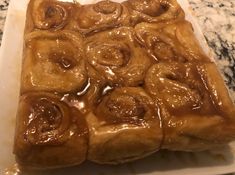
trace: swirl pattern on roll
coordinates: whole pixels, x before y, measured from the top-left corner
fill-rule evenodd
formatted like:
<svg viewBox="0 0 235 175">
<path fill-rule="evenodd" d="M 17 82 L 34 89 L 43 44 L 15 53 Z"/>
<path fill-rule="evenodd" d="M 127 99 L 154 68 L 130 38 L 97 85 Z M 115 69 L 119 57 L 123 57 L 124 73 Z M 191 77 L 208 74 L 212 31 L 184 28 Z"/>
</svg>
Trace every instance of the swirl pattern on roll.
<svg viewBox="0 0 235 175">
<path fill-rule="evenodd" d="M 93 32 L 98 32 L 107 29 L 117 27 L 121 25 L 128 25 L 129 21 L 128 16 L 128 12 L 127 10 L 122 4 L 114 2 L 108 0 L 104 0 L 104 1 L 97 2 L 96 4 L 86 5 L 80 7 L 77 11 L 75 19 L 76 19 L 78 26 L 78 30 L 83 33 L 86 34 Z"/>
<path fill-rule="evenodd" d="M 138 24 L 135 28 L 136 34 L 141 44 L 148 49 L 148 51 L 156 60 L 163 61 L 172 61 L 170 60 L 183 62 L 192 61 L 211 61 L 204 53 L 197 40 L 194 35 L 192 27 L 190 23 L 186 21 L 178 21 L 176 22 L 169 22 L 168 24 L 164 23 L 160 23 L 157 25 L 149 23 L 142 23 Z"/>
<path fill-rule="evenodd" d="M 153 118 L 157 118 L 158 121 L 159 119 L 157 115 L 157 117 L 155 116 L 157 112 L 154 106 L 154 104 L 150 97 L 146 94 L 142 88 L 117 88 L 109 95 L 105 96 L 103 100 L 101 102 L 97 107 L 95 113 L 100 119 L 105 121 L 110 124 L 128 123 L 133 124 L 140 125 L 144 125 L 144 124 L 148 122 L 146 121 L 157 120 Z"/>
<path fill-rule="evenodd" d="M 87 129 L 84 127 L 86 121 L 78 122 L 76 117 L 76 113 L 57 98 L 52 95 L 42 94 L 42 95 L 27 96 L 24 100 L 25 105 L 30 105 L 28 106 L 23 106 L 22 110 L 25 109 L 29 115 L 29 119 L 27 125 L 27 129 L 25 132 L 25 139 L 29 141 L 32 145 L 56 145 L 64 143 L 68 140 L 75 135 L 81 136 L 87 133 Z"/>
<path fill-rule="evenodd" d="M 158 150 L 161 146 L 163 134 L 161 126 L 161 120 L 160 109 L 153 101 L 149 95 L 145 92 L 143 88 L 137 87 L 123 87 L 121 88 L 117 88 L 104 96 L 104 97 L 93 113 L 88 114 L 87 118 L 90 135 L 88 157 L 89 160 L 100 163 L 117 164 L 132 161 L 139 158 L 144 157 Z M 136 137 L 137 134 L 140 137 Z"/>
<path fill-rule="evenodd" d="M 77 164 L 85 160 L 86 156 L 88 137 L 88 130 L 86 122 L 84 118 L 79 111 L 75 108 L 70 106 L 62 101 L 60 96 L 48 93 L 40 93 L 28 93 L 22 96 L 19 103 L 20 107 L 18 112 L 17 131 L 17 136 L 15 144 L 15 152 L 20 160 L 20 162 L 22 158 L 26 162 L 32 165 L 41 166 L 48 161 L 50 165 L 50 163 L 55 164 L 65 163 L 70 163 Z M 64 158 L 66 153 L 69 157 L 72 154 L 77 157 L 71 158 L 71 157 L 63 162 L 63 156 Z M 54 154 L 53 147 L 55 151 L 61 151 L 60 154 Z M 35 154 L 39 149 L 42 150 L 41 154 Z M 65 145 L 74 149 L 68 152 L 68 148 Z M 45 159 L 49 158 L 49 160 Z"/>
<path fill-rule="evenodd" d="M 140 46 L 135 39 L 134 34 L 134 29 L 127 27 L 121 27 L 119 28 L 108 31 L 102 32 L 90 37 L 86 41 L 86 54 L 88 63 L 102 76 L 104 76 L 107 82 L 112 84 L 116 84 L 128 86 L 135 86 L 142 83 L 146 72 L 152 62 L 146 51 L 142 48 Z"/>
<path fill-rule="evenodd" d="M 160 101 L 163 105 L 163 128 L 165 135 L 163 146 L 163 148 L 174 150 L 182 150 L 186 151 L 203 150 L 212 147 L 211 142 L 213 142 L 215 146 L 222 142 L 226 142 L 233 139 L 235 137 L 232 133 L 235 131 L 235 127 L 231 126 L 228 126 L 227 121 L 231 120 L 225 116 L 227 115 L 216 106 L 219 104 L 227 108 L 226 100 L 215 100 L 214 97 L 221 93 L 217 90 L 219 89 L 210 90 L 213 83 L 208 81 L 207 77 L 213 76 L 210 71 L 215 68 L 211 68 L 212 63 L 201 63 L 193 62 L 184 64 L 176 62 L 169 63 L 159 63 L 152 66 L 146 75 L 145 84 L 146 91 L 152 95 L 154 99 Z M 229 111 L 230 115 L 235 113 L 235 110 L 230 103 L 231 110 L 227 109 Z M 223 130 L 227 124 L 227 129 Z M 223 135 L 223 137 L 218 137 L 218 135 Z M 209 134 L 213 131 L 213 135 Z"/>
<path fill-rule="evenodd" d="M 184 12 L 179 5 L 176 0 L 127 0 L 129 1 L 124 1 L 123 4 L 127 7 L 129 11 L 131 16 L 130 19 L 132 26 L 134 23 L 134 25 L 140 22 L 148 22 L 153 23 L 173 20 L 184 19 L 185 15 Z"/>
<path fill-rule="evenodd" d="M 65 26 L 69 21 L 72 12 L 76 5 L 71 3 L 67 3 L 61 2 L 54 0 L 34 0 L 29 2 L 33 5 L 31 5 L 31 9 L 29 11 L 32 17 L 33 22 L 36 28 L 44 30 L 53 29 L 51 30 L 56 30 L 64 28 Z"/>
<path fill-rule="evenodd" d="M 214 108 L 210 99 L 210 95 L 208 94 L 206 89 L 201 78 L 200 72 L 198 72 L 198 68 L 201 63 L 188 63 L 184 64 L 176 62 L 172 62 L 170 63 L 159 63 L 154 65 L 149 69 L 145 79 L 145 84 L 146 88 L 152 95 L 159 96 L 167 107 L 167 108 L 173 112 L 178 112 L 180 116 L 183 113 L 189 113 L 195 111 L 200 111 L 201 113 L 214 114 Z"/>
<path fill-rule="evenodd" d="M 49 91 L 65 92 L 70 91 L 80 90 L 84 85 L 87 81 L 87 74 L 85 66 L 84 58 L 83 45 L 83 41 L 82 37 L 78 34 L 70 31 L 63 31 L 55 33 L 53 32 L 39 31 L 35 31 L 26 36 L 25 57 L 23 66 L 22 79 L 22 91 L 42 90 Z"/>
</svg>

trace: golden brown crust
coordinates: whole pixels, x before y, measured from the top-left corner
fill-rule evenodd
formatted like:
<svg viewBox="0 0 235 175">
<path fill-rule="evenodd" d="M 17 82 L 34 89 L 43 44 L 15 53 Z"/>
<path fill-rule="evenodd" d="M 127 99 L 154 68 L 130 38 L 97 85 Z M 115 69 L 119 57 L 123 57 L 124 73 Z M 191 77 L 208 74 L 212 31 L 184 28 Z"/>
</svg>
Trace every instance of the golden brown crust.
<svg viewBox="0 0 235 175">
<path fill-rule="evenodd" d="M 119 27 L 119 28 L 102 32 L 92 36 L 86 38 L 86 57 L 88 64 L 94 68 L 100 76 L 105 77 L 107 83 L 112 86 L 116 84 L 124 86 L 136 86 L 143 83 L 144 77 L 147 70 L 151 64 L 151 59 L 147 54 L 147 53 L 137 42 L 133 28 L 129 27 Z"/>
<path fill-rule="evenodd" d="M 191 151 L 204 150 L 216 146 L 219 144 L 229 142 L 235 138 L 234 131 L 235 133 L 235 128 L 233 124 L 235 111 L 232 103 L 228 96 L 227 92 L 224 88 L 224 84 L 221 78 L 211 78 L 218 74 L 214 63 L 198 63 L 200 62 L 184 63 L 172 62 L 170 63 L 159 63 L 151 67 L 146 75 L 145 84 L 146 89 L 152 96 L 156 100 L 161 102 L 162 110 L 164 114 L 162 116 L 164 134 L 163 148 L 171 150 Z"/>
<path fill-rule="evenodd" d="M 159 61 L 176 61 L 180 62 L 195 61 L 211 61 L 205 54 L 199 44 L 194 34 L 192 26 L 190 23 L 184 20 L 178 21 L 171 21 L 167 23 L 158 23 L 157 25 L 153 23 L 140 23 L 135 26 L 136 35 L 140 43 L 148 50 L 149 54 Z"/>
<path fill-rule="evenodd" d="M 37 90 L 46 91 L 69 92 L 79 90 L 84 86 L 87 81 L 87 74 L 85 66 L 84 54 L 83 41 L 82 37 L 77 33 L 70 31 L 62 31 L 55 32 L 45 31 L 35 31 L 28 34 L 25 37 L 24 59 L 22 69 L 22 73 L 21 92 L 33 91 Z"/>
<path fill-rule="evenodd" d="M 155 106 L 152 100 L 142 88 L 118 88 L 111 92 L 103 98 L 101 103 L 96 108 L 93 113 L 88 114 L 87 119 L 89 127 L 89 146 L 88 159 L 98 163 L 107 164 L 114 164 L 123 163 L 144 157 L 158 150 L 161 144 L 163 136 L 160 119 L 159 108 Z"/>
<path fill-rule="evenodd" d="M 121 26 L 128 26 L 129 24 L 129 16 L 128 11 L 125 6 L 119 3 L 113 2 L 108 0 L 105 0 L 98 2 L 95 4 L 84 5 L 79 8 L 78 9 L 76 14 L 75 15 L 75 20 L 77 23 L 77 29 L 75 29 L 84 34 L 90 34 L 95 32 L 99 32 L 108 29 L 110 29 Z"/>
<path fill-rule="evenodd" d="M 72 23 L 72 17 L 76 10 L 76 9 L 80 7 L 80 4 L 76 3 L 77 4 L 71 3 L 60 2 L 56 0 L 31 0 L 28 5 L 28 7 L 26 17 L 26 21 L 25 32 L 26 34 L 31 32 L 34 30 L 50 30 L 54 31 L 63 29 L 71 23 Z"/>
<path fill-rule="evenodd" d="M 49 168 L 72 165 L 79 164 L 86 159 L 88 139 L 88 130 L 86 122 L 81 113 L 75 108 L 61 101 L 61 97 L 53 94 L 41 92 L 29 93 L 20 97 L 19 108 L 17 116 L 17 122 L 15 140 L 14 152 L 16 155 L 17 160 L 22 166 L 37 168 Z"/>
<path fill-rule="evenodd" d="M 18 163 L 23 166 L 41 169 L 63 167 L 82 163 L 86 159 L 103 164 L 115 164 L 129 162 L 146 156 L 161 149 L 188 151 L 199 151 L 223 144 L 235 139 L 235 108 L 229 96 L 223 81 L 215 65 L 204 53 L 194 35 L 192 25 L 184 19 L 184 13 L 176 0 L 129 0 L 122 3 L 113 2 L 106 0 L 92 4 L 81 5 L 77 3 L 71 3 L 54 0 L 31 0 L 28 6 L 27 13 L 25 31 L 20 100 L 18 109 L 14 151 Z"/>
<path fill-rule="evenodd" d="M 165 22 L 173 20 L 179 20 L 184 19 L 185 15 L 184 12 L 176 0 L 128 0 L 123 2 L 124 6 L 126 6 L 130 14 L 130 22 L 133 26 L 134 25 L 141 22 L 147 22 L 152 23 Z"/>
</svg>

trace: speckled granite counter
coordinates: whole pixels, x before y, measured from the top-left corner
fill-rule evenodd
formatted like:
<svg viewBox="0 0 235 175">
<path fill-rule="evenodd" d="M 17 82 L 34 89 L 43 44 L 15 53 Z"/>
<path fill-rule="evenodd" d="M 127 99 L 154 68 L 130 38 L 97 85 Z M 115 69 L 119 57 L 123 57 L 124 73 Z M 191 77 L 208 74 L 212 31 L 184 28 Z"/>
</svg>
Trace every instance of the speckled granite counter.
<svg viewBox="0 0 235 175">
<path fill-rule="evenodd" d="M 9 0 L 0 0 L 0 44 L 1 42 L 1 41 L 3 33 L 3 29 L 6 16 L 9 3 Z"/>
<path fill-rule="evenodd" d="M 235 0 L 189 0 L 190 3 L 194 11 L 202 30 L 209 45 L 212 49 L 214 51 L 217 64 L 223 73 L 225 81 L 229 88 L 235 103 Z"/>
</svg>

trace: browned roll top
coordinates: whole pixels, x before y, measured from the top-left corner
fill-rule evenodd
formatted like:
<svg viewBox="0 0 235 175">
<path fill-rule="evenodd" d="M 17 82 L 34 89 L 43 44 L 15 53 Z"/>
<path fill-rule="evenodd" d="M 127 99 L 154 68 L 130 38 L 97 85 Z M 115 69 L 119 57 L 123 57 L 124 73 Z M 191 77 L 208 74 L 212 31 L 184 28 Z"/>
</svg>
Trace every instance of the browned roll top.
<svg viewBox="0 0 235 175">
<path fill-rule="evenodd" d="M 160 117 L 161 117 L 161 111 L 159 107 L 144 90 L 142 87 L 121 87 L 109 92 L 105 95 L 100 103 L 95 110 L 87 115 L 87 119 L 90 137 L 89 143 L 88 160 L 104 164 L 115 164 L 127 162 L 146 156 L 156 151 L 160 148 L 162 142 L 163 136 Z"/>
<path fill-rule="evenodd" d="M 108 84 L 116 85 L 134 86 L 143 83 L 144 75 L 151 63 L 151 58 L 148 57 L 147 53 L 138 43 L 135 38 L 134 31 L 131 27 L 121 27 L 120 28 L 107 31 L 99 33 L 86 39 L 86 54 L 88 63 L 102 76 L 104 76 Z"/>
<path fill-rule="evenodd" d="M 163 124 L 163 128 L 165 135 L 163 146 L 163 148 L 173 150 L 191 151 L 208 149 L 213 146 L 218 146 L 220 143 L 225 142 L 234 138 L 233 132 L 235 131 L 235 126 L 227 124 L 234 121 L 228 116 L 233 116 L 235 112 L 232 103 L 228 104 L 226 98 L 222 98 L 217 94 L 221 94 L 220 83 L 224 82 L 220 80 L 212 82 L 209 77 L 213 77 L 215 72 L 217 71 L 213 63 L 207 62 L 203 63 L 199 62 L 182 63 L 176 62 L 163 62 L 154 65 L 151 67 L 146 75 L 145 82 L 145 87 L 155 100 L 160 101 L 163 113 L 162 118 Z M 230 105 L 231 109 L 226 108 Z M 221 106 L 223 106 L 223 110 L 221 110 Z M 215 89 L 214 84 L 217 84 Z M 224 93 L 225 96 L 229 94 Z"/>
<path fill-rule="evenodd" d="M 71 15 L 72 12 L 75 7 L 75 5 L 71 3 L 67 3 L 61 2 L 54 0 L 34 0 L 29 2 L 33 5 L 31 5 L 31 10 L 30 8 L 29 12 L 32 16 L 32 19 L 34 24 L 36 28 L 44 30 L 53 29 L 51 30 L 56 30 L 64 28 L 67 23 L 69 22 Z"/>
<path fill-rule="evenodd" d="M 16 138 L 14 152 L 16 153 L 18 161 L 23 165 L 36 168 L 55 167 L 65 163 L 68 164 L 77 164 L 85 160 L 86 156 L 88 139 L 88 130 L 86 122 L 81 113 L 75 108 L 70 106 L 61 100 L 61 97 L 57 95 L 42 92 L 40 93 L 29 93 L 22 96 L 20 100 L 17 122 Z M 40 154 L 36 153 L 41 150 Z M 73 154 L 75 157 L 71 157 Z"/>
<path fill-rule="evenodd" d="M 199 61 L 211 61 L 204 53 L 197 40 L 194 35 L 192 26 L 189 22 L 181 20 L 182 21 L 171 21 L 167 23 L 160 23 L 156 24 L 150 23 L 141 23 L 135 26 L 136 35 L 140 43 L 147 49 L 151 56 L 153 56 L 156 60 L 161 61 L 172 61 L 185 62 L 198 60 Z"/>
<path fill-rule="evenodd" d="M 146 87 L 149 91 L 152 94 L 160 97 L 169 110 L 175 113 L 174 115 L 182 115 L 182 113 L 199 112 L 203 115 L 203 113 L 208 114 L 213 114 L 216 110 L 212 103 L 210 99 L 210 95 L 208 91 L 206 86 L 204 85 L 203 78 L 199 71 L 203 68 L 203 65 L 197 62 L 184 64 L 174 62 L 172 63 L 160 63 L 155 65 L 150 68 L 147 74 L 145 83 Z"/>
<path fill-rule="evenodd" d="M 63 105 L 63 102 L 57 102 L 55 98 L 51 97 L 51 98 L 38 95 L 40 97 L 29 97 L 23 101 L 26 101 L 31 105 L 29 113 L 29 120 L 27 124 L 27 129 L 25 132 L 25 139 L 29 141 L 32 145 L 57 145 L 65 143 L 69 139 L 75 134 L 77 134 L 81 136 L 87 133 L 86 125 L 84 121 L 77 119 L 72 115 L 76 115 L 75 110 L 71 110 L 67 107 Z"/>
<path fill-rule="evenodd" d="M 143 95 L 145 92 L 140 88 L 121 88 L 123 89 L 118 89 L 113 91 L 109 95 L 105 96 L 101 103 L 97 106 L 95 113 L 100 119 L 105 121 L 110 124 L 117 124 L 121 123 L 123 124 L 128 123 L 137 125 L 144 125 L 148 120 L 152 120 L 157 112 L 156 107 L 154 107 L 153 102 L 148 96 Z"/>
<path fill-rule="evenodd" d="M 51 91 L 65 92 L 79 90 L 84 86 L 87 81 L 87 74 L 85 66 L 84 55 L 83 40 L 80 35 L 70 31 L 64 30 L 59 32 L 35 31 L 25 36 L 25 56 L 22 73 L 22 91 L 40 90 Z"/>
<path fill-rule="evenodd" d="M 123 4 L 127 7 L 130 14 L 130 20 L 132 25 L 134 25 L 140 22 L 148 22 L 155 23 L 164 21 L 185 19 L 184 18 L 184 13 L 180 6 L 179 5 L 176 0 L 127 0 L 129 1 L 124 1 Z"/>
<path fill-rule="evenodd" d="M 108 0 L 104 0 L 104 1 L 97 2 L 96 4 L 86 5 L 80 7 L 77 12 L 75 18 L 78 24 L 78 30 L 83 33 L 87 34 L 91 32 L 98 32 L 106 29 L 111 28 L 117 27 L 121 25 L 128 25 L 128 14 L 127 10 L 122 4 L 114 2 Z"/>
</svg>

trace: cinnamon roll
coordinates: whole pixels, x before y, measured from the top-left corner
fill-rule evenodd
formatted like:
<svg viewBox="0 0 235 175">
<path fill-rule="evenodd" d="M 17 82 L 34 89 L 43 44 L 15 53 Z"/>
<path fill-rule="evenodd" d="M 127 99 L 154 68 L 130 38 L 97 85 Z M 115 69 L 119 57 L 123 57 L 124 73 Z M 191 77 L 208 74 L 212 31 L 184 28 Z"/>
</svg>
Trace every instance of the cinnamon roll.
<svg viewBox="0 0 235 175">
<path fill-rule="evenodd" d="M 233 140 L 235 137 L 234 119 L 231 117 L 235 115 L 235 109 L 225 87 L 222 79 L 219 75 L 214 64 L 212 63 L 198 63 L 196 62 L 183 64 L 181 63 L 173 62 L 171 63 L 161 63 L 153 65 L 149 70 L 146 76 L 145 85 L 147 92 L 151 94 L 156 100 L 161 102 L 163 114 L 163 128 L 165 135 L 162 148 L 173 150 L 192 151 L 204 150 L 217 145 Z"/>
<path fill-rule="evenodd" d="M 136 87 L 125 87 L 121 88 L 117 88 L 104 97 L 93 113 L 88 114 L 87 118 L 89 130 L 89 144 L 88 159 L 95 162 L 103 164 L 113 164 L 122 163 L 141 158 L 158 150 L 160 147 L 163 135 L 162 132 L 160 118 L 160 109 L 156 106 L 154 104 L 150 96 L 146 94 L 142 88 Z"/>
<path fill-rule="evenodd" d="M 76 6 L 80 6 L 78 4 L 61 2 L 56 0 L 31 0 L 29 4 L 29 7 L 27 13 L 28 19 L 27 17 L 26 28 L 26 33 L 31 31 L 35 28 L 43 30 L 58 30 L 64 28 L 71 18 L 71 15 L 73 11 L 74 11 Z"/>
<path fill-rule="evenodd" d="M 135 39 L 134 34 L 134 30 L 129 27 L 120 27 L 120 28 L 98 33 L 97 34 L 87 38 L 86 43 L 86 55 L 88 63 L 101 75 L 99 76 L 104 76 L 107 82 L 111 84 L 116 84 L 126 86 L 135 86 L 143 83 L 144 76 L 147 70 L 151 64 L 151 60 L 146 51 L 139 45 Z"/>
<path fill-rule="evenodd" d="M 182 62 L 193 61 L 211 61 L 204 53 L 197 40 L 194 35 L 193 29 L 190 23 L 186 21 L 176 21 L 178 22 L 164 23 L 154 24 L 146 23 L 142 23 L 138 24 L 135 28 L 136 34 L 139 41 L 148 51 L 156 60 L 163 61 L 178 61 Z"/>
<path fill-rule="evenodd" d="M 20 98 L 18 115 L 17 118 L 17 122 L 15 139 L 14 152 L 16 154 L 17 162 L 21 165 L 32 168 L 51 168 L 69 166 L 79 164 L 85 160 L 86 158 L 88 139 L 88 129 L 84 118 L 76 108 L 70 107 L 65 103 L 61 101 L 61 97 L 53 94 L 42 92 L 38 93 L 29 93 L 24 95 Z"/>
<path fill-rule="evenodd" d="M 36 90 L 66 92 L 72 91 L 79 90 L 86 84 L 87 80 L 87 74 L 85 66 L 83 48 L 83 39 L 79 34 L 63 30 L 65 31 L 57 32 L 35 31 L 25 36 L 25 48 L 23 64 L 22 75 L 22 79 L 21 88 L 22 92 Z"/>
<path fill-rule="evenodd" d="M 130 18 L 131 24 L 136 24 L 140 22 L 148 22 L 153 23 L 173 20 L 184 19 L 185 15 L 184 12 L 176 0 L 128 0 L 124 2 L 123 3 L 127 8 L 130 14 Z"/>
<path fill-rule="evenodd" d="M 129 21 L 128 16 L 128 12 L 126 8 L 122 4 L 114 2 L 108 0 L 104 0 L 102 1 L 95 3 L 97 4 L 92 4 L 81 6 L 77 11 L 75 19 L 76 19 L 78 26 L 78 30 L 83 33 L 86 34 L 93 32 L 98 32 L 106 29 L 111 28 L 117 27 L 121 25 L 128 25 Z"/>
</svg>

